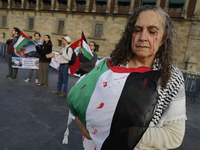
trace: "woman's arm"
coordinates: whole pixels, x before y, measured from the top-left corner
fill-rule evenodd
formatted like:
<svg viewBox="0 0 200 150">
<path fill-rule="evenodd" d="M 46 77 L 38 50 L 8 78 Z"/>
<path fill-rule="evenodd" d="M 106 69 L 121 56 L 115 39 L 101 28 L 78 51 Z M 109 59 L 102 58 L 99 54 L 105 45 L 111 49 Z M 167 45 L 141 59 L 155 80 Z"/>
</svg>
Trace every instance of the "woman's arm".
<svg viewBox="0 0 200 150">
<path fill-rule="evenodd" d="M 82 135 L 88 139 L 88 140 L 92 140 L 88 131 L 85 127 L 83 123 L 77 118 L 79 117 L 76 117 L 76 121 L 80 131 Z"/>
<path fill-rule="evenodd" d="M 173 149 L 179 147 L 181 144 L 184 136 L 185 130 L 185 119 L 184 121 L 180 121 L 175 123 L 169 123 L 171 122 L 165 123 L 164 123 L 163 127 L 149 127 L 143 136 L 141 140 L 138 144 L 137 147 L 139 148 L 146 149 L 150 148 L 163 149 Z"/>
<path fill-rule="evenodd" d="M 157 149 L 173 149 L 178 147 L 181 145 L 185 132 L 185 125 L 186 115 L 185 96 L 185 90 L 184 85 L 183 83 L 180 87 L 179 91 L 174 99 L 171 103 L 171 104 L 161 118 L 158 125 L 154 127 L 149 127 L 145 133 L 144 134 L 138 146 L 145 149 L 144 147 L 148 148 L 149 147 L 153 147 Z"/>
</svg>

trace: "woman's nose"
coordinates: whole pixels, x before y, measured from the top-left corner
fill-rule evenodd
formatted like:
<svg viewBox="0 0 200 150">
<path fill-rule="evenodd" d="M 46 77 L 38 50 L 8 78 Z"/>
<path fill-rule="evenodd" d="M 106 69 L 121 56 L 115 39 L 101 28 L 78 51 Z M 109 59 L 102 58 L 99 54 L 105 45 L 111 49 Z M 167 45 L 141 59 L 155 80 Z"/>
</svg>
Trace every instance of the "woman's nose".
<svg viewBox="0 0 200 150">
<path fill-rule="evenodd" d="M 140 37 L 141 42 L 142 41 L 146 41 L 147 39 L 147 35 L 146 31 L 142 31 Z"/>
</svg>

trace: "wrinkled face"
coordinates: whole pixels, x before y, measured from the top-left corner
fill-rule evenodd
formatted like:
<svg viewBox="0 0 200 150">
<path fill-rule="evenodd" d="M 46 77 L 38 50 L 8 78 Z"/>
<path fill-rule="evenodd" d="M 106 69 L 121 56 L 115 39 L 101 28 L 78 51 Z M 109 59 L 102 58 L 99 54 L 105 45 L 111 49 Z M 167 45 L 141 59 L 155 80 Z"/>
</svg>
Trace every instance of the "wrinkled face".
<svg viewBox="0 0 200 150">
<path fill-rule="evenodd" d="M 141 12 L 136 22 L 134 27 L 134 31 L 132 35 L 132 44 L 131 42 L 132 51 L 135 55 L 137 57 L 144 58 L 151 57 L 155 57 L 155 55 L 159 48 L 163 43 L 162 39 L 163 37 L 164 31 L 163 24 L 162 26 L 163 20 L 162 16 L 159 12 L 149 11 L 144 11 L 146 12 Z"/>
<path fill-rule="evenodd" d="M 50 40 L 47 35 L 46 37 L 45 35 L 44 40 L 47 44 L 49 40 Z"/>
<path fill-rule="evenodd" d="M 35 40 L 40 40 L 40 38 L 39 34 L 35 34 Z"/>
<path fill-rule="evenodd" d="M 89 45 L 89 46 L 92 52 L 93 50 L 94 52 L 95 46 L 94 48 L 94 43 L 91 42 Z"/>
</svg>

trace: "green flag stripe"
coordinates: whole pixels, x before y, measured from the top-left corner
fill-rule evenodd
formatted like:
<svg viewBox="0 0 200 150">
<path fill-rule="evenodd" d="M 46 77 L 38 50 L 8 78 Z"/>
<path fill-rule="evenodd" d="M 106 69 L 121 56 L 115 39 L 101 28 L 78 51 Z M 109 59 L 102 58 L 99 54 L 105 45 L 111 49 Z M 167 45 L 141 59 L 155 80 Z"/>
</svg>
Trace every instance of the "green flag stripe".
<svg viewBox="0 0 200 150">
<path fill-rule="evenodd" d="M 82 52 L 83 50 L 83 55 L 86 57 L 90 60 L 91 60 L 93 56 L 83 47 L 81 47 Z"/>
<path fill-rule="evenodd" d="M 105 72 L 109 70 L 108 66 L 107 65 L 107 59 L 105 59 L 98 65 L 88 74 L 72 88 L 70 92 L 67 97 L 69 106 L 72 113 L 74 115 L 79 118 L 86 128 L 86 113 L 88 105 L 90 101 L 90 99 L 95 89 L 96 85 L 97 82 L 100 76 Z M 80 100 L 83 96 L 81 95 L 84 95 L 84 99 Z M 84 113 L 79 113 L 82 112 Z M 81 114 L 83 115 L 78 115 Z"/>
<path fill-rule="evenodd" d="M 20 50 L 20 48 L 24 46 L 24 45 L 30 40 L 26 38 L 22 40 L 16 48 L 16 50 Z"/>
</svg>

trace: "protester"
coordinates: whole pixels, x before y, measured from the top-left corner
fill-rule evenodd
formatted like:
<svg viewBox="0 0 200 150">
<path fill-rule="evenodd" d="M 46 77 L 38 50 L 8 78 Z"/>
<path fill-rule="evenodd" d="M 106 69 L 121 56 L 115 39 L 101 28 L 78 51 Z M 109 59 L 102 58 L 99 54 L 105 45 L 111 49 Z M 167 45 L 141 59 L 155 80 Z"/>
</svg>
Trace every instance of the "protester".
<svg viewBox="0 0 200 150">
<path fill-rule="evenodd" d="M 185 101 L 185 97 L 184 80 L 181 71 L 176 67 L 172 65 L 172 55 L 175 30 L 168 14 L 158 6 L 154 6 L 144 5 L 135 10 L 128 21 L 122 36 L 109 58 L 104 59 L 98 66 L 89 73 L 73 87 L 67 97 L 69 106 L 72 114 L 76 116 L 77 123 L 83 137 L 83 144 L 86 150 L 114 149 L 123 150 L 169 149 L 173 149 L 179 147 L 183 139 L 185 131 L 186 110 Z"/>
<path fill-rule="evenodd" d="M 44 45 L 40 46 L 36 43 L 35 42 L 37 52 L 38 52 L 40 56 L 39 61 L 39 69 L 38 73 L 39 77 L 38 75 L 39 83 L 36 85 L 43 85 L 43 87 L 49 86 L 48 85 L 48 75 L 49 65 L 51 61 L 51 58 L 47 58 L 46 55 L 47 54 L 51 53 L 52 51 L 52 47 L 53 47 L 50 36 L 49 35 L 45 35 L 44 39 L 43 44 Z"/>
<path fill-rule="evenodd" d="M 66 97 L 68 82 L 68 76 L 69 62 L 71 59 L 73 52 L 73 51 L 69 44 L 70 44 L 71 40 L 69 36 L 65 36 L 67 37 L 62 37 L 62 41 L 63 47 L 61 51 L 59 53 L 59 63 L 57 69 L 59 72 L 57 87 L 57 90 L 56 91 L 52 91 L 53 94 L 60 94 L 59 97 Z M 63 90 L 61 94 L 62 87 L 62 84 L 64 84 Z"/>
<path fill-rule="evenodd" d="M 80 69 L 79 67 L 77 70 L 77 74 L 80 74 L 81 76 L 85 74 L 90 72 L 95 66 L 98 56 L 95 52 L 96 47 L 96 43 L 92 41 L 93 42 L 90 42 L 89 46 L 93 54 L 93 58 L 90 60 L 86 58 L 83 54 L 81 50 L 80 51 L 78 55 L 79 56 L 79 60 L 81 63 Z"/>
<path fill-rule="evenodd" d="M 29 77 L 24 81 L 26 82 L 30 82 L 32 77 L 33 73 L 34 70 L 36 71 L 35 83 L 38 84 L 39 83 L 38 78 L 38 69 L 32 69 L 30 69 L 29 73 Z M 35 32 L 34 37 L 35 37 L 35 41 L 39 46 L 40 44 L 39 43 L 43 42 L 40 40 L 41 34 L 39 32 Z"/>
<path fill-rule="evenodd" d="M 20 30 L 18 28 L 14 27 L 11 32 L 12 35 L 13 36 L 9 38 L 6 42 L 6 44 L 8 44 L 7 54 L 8 70 L 9 71 L 8 75 L 3 78 L 8 79 L 12 81 L 16 80 L 18 71 L 18 68 L 12 68 L 12 54 L 16 55 L 14 53 L 14 49 L 13 47 L 16 42 L 17 41 L 20 34 Z"/>
</svg>

